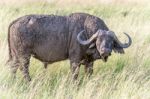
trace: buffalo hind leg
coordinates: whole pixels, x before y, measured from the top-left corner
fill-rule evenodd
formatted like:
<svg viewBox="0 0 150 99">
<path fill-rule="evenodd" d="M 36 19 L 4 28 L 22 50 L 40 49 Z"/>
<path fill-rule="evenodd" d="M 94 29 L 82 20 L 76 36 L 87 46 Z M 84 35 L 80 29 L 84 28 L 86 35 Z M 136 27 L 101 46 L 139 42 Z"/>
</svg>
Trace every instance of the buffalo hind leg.
<svg viewBox="0 0 150 99">
<path fill-rule="evenodd" d="M 19 65 L 19 62 L 17 58 L 15 56 L 13 59 L 9 61 L 10 69 L 12 76 L 13 80 L 14 79 L 16 78 L 16 73 L 18 69 Z"/>
<path fill-rule="evenodd" d="M 90 77 L 93 73 L 93 62 L 90 62 L 85 64 L 85 69 L 84 67 L 86 75 L 88 77 Z"/>
<path fill-rule="evenodd" d="M 30 58 L 31 56 L 30 55 L 23 57 L 20 57 L 21 66 L 23 67 L 20 67 L 20 69 L 22 72 L 25 80 L 27 81 L 31 81 L 31 79 L 29 75 L 29 68 Z"/>
</svg>

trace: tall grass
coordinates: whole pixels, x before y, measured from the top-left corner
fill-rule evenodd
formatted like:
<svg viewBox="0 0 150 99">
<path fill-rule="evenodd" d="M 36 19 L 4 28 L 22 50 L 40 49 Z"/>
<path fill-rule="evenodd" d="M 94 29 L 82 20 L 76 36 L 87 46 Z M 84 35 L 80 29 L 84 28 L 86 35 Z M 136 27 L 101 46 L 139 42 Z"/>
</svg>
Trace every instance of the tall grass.
<svg viewBox="0 0 150 99">
<path fill-rule="evenodd" d="M 90 4 L 91 1 L 87 2 L 83 7 L 79 5 L 70 3 L 69 6 L 64 6 L 68 4 L 64 0 L 62 5 L 59 1 L 51 3 L 42 2 L 38 3 L 36 2 L 32 3 L 25 3 L 21 5 L 14 5 L 8 4 L 0 6 L 0 71 L 0 99 L 150 99 L 150 50 L 150 33 L 149 35 L 150 27 L 150 7 L 144 3 L 142 3 L 146 5 L 141 7 L 140 3 L 135 4 L 129 3 L 127 6 L 127 2 L 124 4 L 118 3 L 122 0 L 111 0 L 116 3 L 108 3 L 102 4 L 98 2 Z M 17 72 L 17 78 L 14 80 L 12 80 L 9 72 L 9 67 L 4 64 L 8 58 L 7 37 L 7 31 L 9 23 L 13 20 L 21 16 L 28 14 L 48 14 L 67 15 L 73 12 L 86 12 L 97 16 L 103 19 L 111 30 L 115 31 L 117 35 L 122 42 L 126 39 L 122 33 L 122 32 L 126 32 L 130 34 L 133 40 L 133 43 L 131 47 L 125 50 L 126 53 L 123 55 L 113 53 L 109 59 L 107 63 L 103 63 L 101 60 L 97 60 L 94 65 L 94 73 L 90 79 L 85 78 L 84 75 L 83 67 L 81 67 L 79 79 L 76 83 L 72 83 L 72 81 L 69 76 L 70 72 L 70 66 L 68 60 L 50 64 L 47 70 L 44 69 L 41 62 L 33 58 L 31 59 L 30 70 L 30 74 L 33 80 L 29 83 L 27 83 L 22 79 L 22 75 L 20 71 Z M 78 2 L 78 0 L 72 0 Z M 83 0 L 79 1 L 82 2 Z"/>
</svg>

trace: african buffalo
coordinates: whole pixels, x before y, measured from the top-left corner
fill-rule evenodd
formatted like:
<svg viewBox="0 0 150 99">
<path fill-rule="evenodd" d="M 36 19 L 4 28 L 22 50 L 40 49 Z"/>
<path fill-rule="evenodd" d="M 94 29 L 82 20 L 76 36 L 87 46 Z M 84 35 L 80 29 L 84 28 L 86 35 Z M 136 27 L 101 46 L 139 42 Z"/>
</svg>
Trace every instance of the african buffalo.
<svg viewBox="0 0 150 99">
<path fill-rule="evenodd" d="M 112 51 L 120 53 L 124 53 L 123 47 L 124 48 L 126 48 L 130 46 L 132 41 L 129 35 L 125 33 L 125 34 L 128 38 L 129 42 L 124 44 L 119 41 L 114 32 L 110 31 L 104 22 L 99 18 L 95 16 L 89 14 L 83 13 L 74 13 L 67 16 L 47 15 L 27 15 L 19 18 L 14 21 L 9 25 L 8 34 L 9 57 L 9 60 L 12 73 L 15 75 L 18 68 L 23 72 L 24 78 L 28 81 L 32 80 L 31 79 L 29 75 L 29 69 L 28 71 L 30 61 L 30 57 L 32 56 L 38 59 L 43 62 L 45 67 L 49 64 L 55 62 L 68 59 L 70 60 L 71 68 L 73 79 L 77 79 L 79 73 L 79 69 L 81 64 L 85 65 L 85 72 L 90 76 L 93 72 L 93 62 L 97 59 L 101 59 L 106 62 L 108 57 L 109 56 L 110 56 Z"/>
</svg>

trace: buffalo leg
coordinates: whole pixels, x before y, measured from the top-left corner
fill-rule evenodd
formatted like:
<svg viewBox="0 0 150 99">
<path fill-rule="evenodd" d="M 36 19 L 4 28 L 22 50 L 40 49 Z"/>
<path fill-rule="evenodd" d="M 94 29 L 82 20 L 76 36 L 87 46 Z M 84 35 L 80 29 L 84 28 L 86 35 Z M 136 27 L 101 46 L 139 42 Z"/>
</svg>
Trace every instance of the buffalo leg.
<svg viewBox="0 0 150 99">
<path fill-rule="evenodd" d="M 78 77 L 80 68 L 80 64 L 75 62 L 71 62 L 71 69 L 73 80 L 76 80 Z"/>
<path fill-rule="evenodd" d="M 31 81 L 31 79 L 29 75 L 29 66 L 30 60 L 30 56 L 28 56 L 20 58 L 22 68 L 21 66 L 21 70 L 25 79 L 25 80 L 30 81 Z"/>
<path fill-rule="evenodd" d="M 10 60 L 9 64 L 10 62 L 10 70 L 12 74 L 12 76 L 13 80 L 16 76 L 16 73 L 19 66 L 19 62 L 17 58 L 14 57 L 12 60 Z"/>
<path fill-rule="evenodd" d="M 93 74 L 93 62 L 89 62 L 91 63 L 86 63 L 85 65 L 85 69 L 84 67 L 86 75 L 89 77 Z"/>
</svg>

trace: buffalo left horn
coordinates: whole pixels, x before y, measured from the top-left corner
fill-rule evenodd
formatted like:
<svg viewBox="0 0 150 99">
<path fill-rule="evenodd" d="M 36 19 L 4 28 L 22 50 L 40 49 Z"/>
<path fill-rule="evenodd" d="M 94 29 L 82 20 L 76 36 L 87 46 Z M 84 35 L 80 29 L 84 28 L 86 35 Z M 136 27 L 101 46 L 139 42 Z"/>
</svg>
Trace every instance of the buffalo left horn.
<svg viewBox="0 0 150 99">
<path fill-rule="evenodd" d="M 113 36 L 113 37 L 118 44 L 123 48 L 127 48 L 132 44 L 132 40 L 130 36 L 126 33 L 124 33 L 128 38 L 128 43 L 124 43 L 124 44 L 119 41 L 115 34 L 115 33 L 112 32 Z"/>
<path fill-rule="evenodd" d="M 78 36 L 77 34 L 77 39 L 79 43 L 83 45 L 87 45 L 91 43 L 91 42 L 97 38 L 98 34 L 98 32 L 97 32 L 90 37 L 90 38 L 86 40 L 82 40 L 81 37 L 82 34 L 83 36 L 83 32 L 86 30 L 81 30 L 83 31 L 79 32 Z"/>
</svg>

